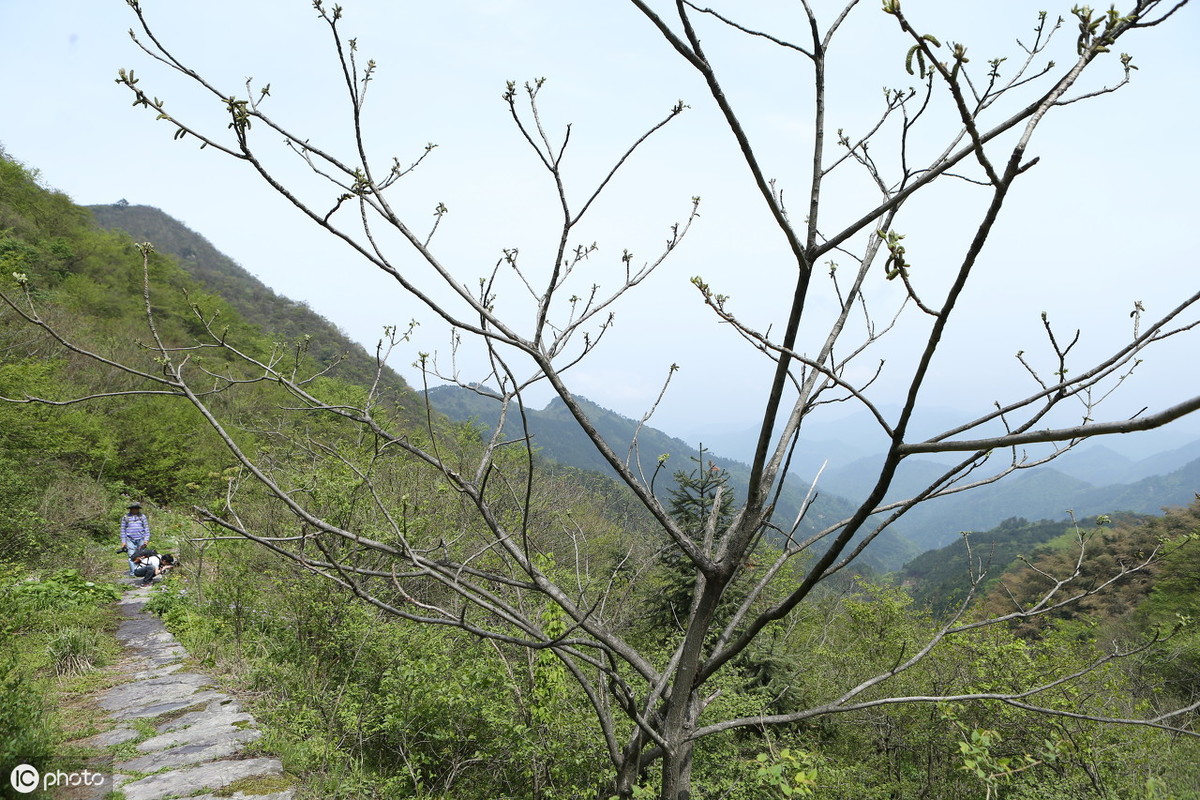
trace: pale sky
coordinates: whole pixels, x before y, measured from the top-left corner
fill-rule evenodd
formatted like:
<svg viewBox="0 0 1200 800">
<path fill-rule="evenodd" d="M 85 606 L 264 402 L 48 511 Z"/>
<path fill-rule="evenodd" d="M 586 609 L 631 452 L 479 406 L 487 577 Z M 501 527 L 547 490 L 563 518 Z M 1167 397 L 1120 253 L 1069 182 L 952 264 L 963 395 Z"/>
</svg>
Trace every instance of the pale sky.
<svg viewBox="0 0 1200 800">
<path fill-rule="evenodd" d="M 438 149 L 392 196 L 424 231 L 438 202 L 450 208 L 433 243 L 464 284 L 475 286 L 508 248 L 519 248 L 528 273 L 541 276 L 557 236 L 553 185 L 515 129 L 501 99 L 505 81 L 548 78 L 539 100 L 548 134 L 557 140 L 573 124 L 566 169 L 576 203 L 629 143 L 682 99 L 690 109 L 635 153 L 572 242 L 598 245 L 583 282 L 610 286 L 624 249 L 650 259 L 698 194 L 701 215 L 681 247 L 653 276 L 616 306 L 616 326 L 590 359 L 572 372 L 574 391 L 627 416 L 640 417 L 652 404 L 672 362 L 681 367 L 652 425 L 678 436 L 741 426 L 760 410 L 767 362 L 703 307 L 688 279 L 702 275 L 754 329 L 780 328 L 795 273 L 703 84 L 630 4 L 615 2 L 345 0 L 345 34 L 358 37 L 360 59 L 379 63 L 365 109 L 371 145 L 380 163 L 412 161 L 429 141 Z M 1167 24 L 1122 41 L 1139 68 L 1120 92 L 1054 112 L 1034 137 L 1029 153 L 1042 160 L 1017 183 L 924 396 L 928 404 L 981 412 L 1033 390 L 1014 355 L 1020 349 L 1048 375 L 1052 370 L 1039 317 L 1044 310 L 1066 338 L 1081 327 L 1080 353 L 1101 353 L 1127 339 L 1135 300 L 1154 318 L 1199 287 L 1194 231 L 1200 170 L 1197 153 L 1200 10 L 1190 6 Z M 118 68 L 133 68 L 147 90 L 183 119 L 208 119 L 215 134 L 225 128 L 184 78 L 166 74 L 134 46 L 126 32 L 137 20 L 123 0 L 0 0 L 1 143 L 9 155 L 40 171 L 43 181 L 84 205 L 118 201 L 156 206 L 190 226 L 273 289 L 310 306 L 370 348 L 385 325 L 422 321 L 416 340 L 392 362 L 416 386 L 416 352 L 434 350 L 448 367 L 448 332 L 431 314 L 267 189 L 243 165 L 180 141 L 114 81 Z M 142 0 L 161 42 L 230 95 L 270 83 L 268 112 L 314 142 L 346 153 L 346 95 L 337 83 L 328 33 L 307 0 Z M 724 28 L 704 19 L 701 36 L 763 158 L 796 219 L 802 216 L 812 117 L 806 63 L 763 41 L 732 40 Z M 856 8 L 831 51 L 828 133 L 863 134 L 881 105 L 881 87 L 914 85 L 903 69 L 908 42 L 871 0 Z M 1071 2 L 907 0 L 903 7 L 915 24 L 946 41 L 966 42 L 977 81 L 993 56 L 1015 65 L 1041 8 L 1069 17 Z M 977 208 L 948 192 L 931 198 L 900 223 L 915 281 L 948 275 Z M 1108 408 L 1113 418 L 1174 404 L 1197 393 L 1194 338 L 1154 351 Z M 805 43 L 795 2 L 745 0 L 720 6 L 747 24 Z M 852 218 L 875 198 L 860 176 L 829 188 L 825 220 Z M 901 364 L 920 330 L 903 325 L 862 362 Z M 872 310 L 882 319 L 895 309 L 896 287 L 877 279 Z M 1083 83 L 1092 89 L 1121 79 L 1115 53 Z M 1057 61 L 1074 56 L 1075 22 L 1069 18 L 1058 33 Z M 892 399 L 900 378 L 887 370 L 874 391 L 879 403 Z M 462 353 L 463 379 L 479 378 L 477 357 Z M 833 303 L 828 280 L 818 281 L 817 309 Z M 945 138 L 917 139 L 913 151 L 936 152 Z M 391 253 L 403 269 L 421 270 L 412 253 Z M 284 178 L 303 180 L 279 148 Z M 815 1 L 826 24 L 836 5 Z M 890 146 L 881 141 L 874 151 L 887 165 Z M 519 300 L 511 286 L 499 302 Z"/>
</svg>

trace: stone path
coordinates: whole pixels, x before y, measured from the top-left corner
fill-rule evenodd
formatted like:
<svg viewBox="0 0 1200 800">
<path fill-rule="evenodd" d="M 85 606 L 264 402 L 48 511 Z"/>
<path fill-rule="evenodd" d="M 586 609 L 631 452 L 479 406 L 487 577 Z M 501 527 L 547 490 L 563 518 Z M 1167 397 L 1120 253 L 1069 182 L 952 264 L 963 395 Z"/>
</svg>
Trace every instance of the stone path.
<svg viewBox="0 0 1200 800">
<path fill-rule="evenodd" d="M 278 759 L 242 756 L 243 749 L 261 735 L 252 716 L 242 710 L 235 699 L 213 687 L 213 682 L 205 675 L 184 670 L 183 662 L 188 654 L 158 618 L 143 609 L 151 591 L 147 586 L 128 590 L 120 603 L 122 621 L 116 636 L 125 647 L 125 657 L 120 668 L 129 681 L 100 693 L 96 703 L 117 725 L 80 743 L 100 749 L 135 741 L 135 757 L 116 759 L 114 785 L 129 800 L 160 800 L 177 797 L 204 800 L 292 800 L 295 789 L 279 789 L 283 769 Z M 147 737 L 146 724 L 134 725 L 138 720 L 148 721 L 155 732 Z M 236 781 L 239 787 L 264 787 L 229 790 Z"/>
</svg>

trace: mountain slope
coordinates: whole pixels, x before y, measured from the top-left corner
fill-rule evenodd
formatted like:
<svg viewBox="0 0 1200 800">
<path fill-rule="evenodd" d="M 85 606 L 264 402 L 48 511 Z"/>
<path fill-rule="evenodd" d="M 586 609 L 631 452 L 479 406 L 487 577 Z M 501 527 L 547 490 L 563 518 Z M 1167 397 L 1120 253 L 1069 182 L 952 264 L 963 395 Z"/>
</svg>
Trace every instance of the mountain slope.
<svg viewBox="0 0 1200 800">
<path fill-rule="evenodd" d="M 1043 521 L 1031 523 L 1023 518 L 1009 518 L 991 530 L 971 534 L 941 548 L 925 552 L 908 563 L 895 576 L 920 605 L 929 607 L 939 614 L 955 609 L 966 597 L 970 586 L 972 572 L 986 571 L 990 577 L 1000 575 L 1021 555 L 1032 553 L 1038 547 L 1060 536 L 1072 526 L 1069 521 Z M 1095 523 L 1089 520 L 1082 523 L 1085 527 Z"/>
<path fill-rule="evenodd" d="M 668 457 L 654 485 L 661 496 L 674 485 L 673 474 L 679 471 L 688 472 L 699 467 L 701 457 L 699 446 L 705 446 L 703 460 L 729 472 L 731 485 L 737 497 L 744 497 L 750 470 L 745 464 L 709 451 L 706 442 L 694 446 L 649 426 L 639 427 L 637 422 L 585 400 L 581 400 L 597 430 L 618 456 L 640 466 L 643 475 L 649 480 L 663 455 Z M 612 475 L 613 471 L 595 450 L 572 418 L 561 400 L 555 399 L 543 409 L 525 409 L 533 442 L 544 456 L 562 464 Z M 453 386 L 441 386 L 430 389 L 427 394 L 435 408 L 452 419 L 462 421 L 473 420 L 490 432 L 495 425 L 498 409 L 494 394 L 484 387 L 465 388 Z M 878 571 L 889 573 L 918 552 L 906 540 L 889 530 L 876 539 L 864 553 L 863 563 Z M 800 535 L 810 535 L 853 513 L 853 506 L 842 498 L 827 492 L 820 492 L 800 525 Z M 790 523 L 798 514 L 809 487 L 797 480 L 784 487 L 777 505 L 775 520 L 781 525 Z M 506 430 L 511 437 L 519 427 L 510 412 Z M 630 448 L 636 434 L 637 447 Z"/>
<path fill-rule="evenodd" d="M 1170 469 L 1164 473 L 1127 481 L 1095 485 L 1079 477 L 1080 470 L 1064 463 L 1069 471 L 1060 469 L 1057 459 L 1052 465 L 1021 472 L 992 485 L 922 503 L 907 513 L 896 530 L 923 550 L 944 547 L 964 531 L 986 531 L 1013 517 L 1040 520 L 1066 520 L 1070 511 L 1080 516 L 1117 513 L 1158 514 L 1163 507 L 1186 506 L 1200 488 L 1200 458 L 1178 467 L 1172 466 L 1195 449 L 1195 444 L 1137 462 L 1102 447 L 1088 451 L 1098 462 L 1111 457 L 1114 467 L 1097 464 L 1089 473 L 1095 477 L 1141 476 L 1149 469 Z M 865 458 L 822 475 L 822 484 L 827 490 L 852 500 L 865 496 L 871 487 L 867 482 L 877 473 L 878 457 Z M 889 500 L 913 495 L 945 472 L 945 467 L 934 462 L 914 459 L 903 463 L 887 496 Z"/>
<path fill-rule="evenodd" d="M 138 241 L 150 241 L 158 251 L 176 256 L 184 268 L 209 292 L 221 296 L 246 318 L 258 324 L 268 333 L 282 342 L 294 345 L 300 343 L 317 363 L 330 368 L 330 374 L 368 387 L 375 381 L 377 360 L 329 321 L 304 304 L 293 301 L 276 293 L 198 234 L 157 208 L 141 205 L 115 204 L 88 207 L 97 223 L 103 228 L 124 231 Z M 380 376 L 380 388 L 395 401 L 414 410 L 418 400 L 402 377 L 385 365 Z"/>
<path fill-rule="evenodd" d="M 369 385 L 378 369 L 374 359 L 333 325 L 307 307 L 275 293 L 193 231 L 155 207 L 119 204 L 89 207 L 99 226 L 125 232 L 140 241 L 150 241 L 158 251 L 176 256 L 183 267 L 210 292 L 220 295 L 245 317 L 258 323 L 271 335 L 284 342 L 306 342 L 308 356 L 330 368 L 331 374 L 351 382 Z M 657 484 L 668 487 L 673 472 L 696 468 L 699 450 L 648 427 L 638 434 L 639 452 L 628 452 L 636 423 L 589 403 L 594 423 L 621 455 L 641 463 L 648 480 L 662 454 L 671 455 Z M 537 413 L 535 444 L 545 456 L 565 465 L 609 475 L 613 474 L 559 402 Z M 455 420 L 486 419 L 494 413 L 494 404 L 484 396 L 454 387 L 440 387 L 429 394 L 438 410 Z M 874 570 L 892 571 L 917 552 L 902 540 L 888 533 L 872 546 L 867 558 Z M 801 529 L 808 534 L 846 516 L 851 508 L 838 498 L 823 495 L 811 509 Z M 400 404 L 414 410 L 421 402 L 398 375 L 385 367 L 381 383 Z M 781 519 L 793 519 L 797 514 L 807 487 L 787 488 L 779 504 Z M 734 485 L 744 486 L 749 474 L 745 466 L 706 452 L 706 459 L 729 471 Z"/>
</svg>

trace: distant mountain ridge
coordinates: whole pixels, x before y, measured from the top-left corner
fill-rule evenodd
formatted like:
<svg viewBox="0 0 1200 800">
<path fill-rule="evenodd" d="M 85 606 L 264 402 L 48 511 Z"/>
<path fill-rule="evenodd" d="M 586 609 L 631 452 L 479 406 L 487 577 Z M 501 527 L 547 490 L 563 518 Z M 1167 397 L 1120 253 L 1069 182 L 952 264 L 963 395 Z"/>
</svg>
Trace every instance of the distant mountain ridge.
<svg viewBox="0 0 1200 800">
<path fill-rule="evenodd" d="M 906 514 L 897 530 L 923 550 L 939 548 L 955 540 L 962 531 L 988 531 L 1013 516 L 1033 520 L 1066 520 L 1072 512 L 1079 517 L 1113 513 L 1158 514 L 1165 507 L 1188 506 L 1200 490 L 1200 457 L 1169 471 L 1122 483 L 1095 484 L 1076 476 L 1085 473 L 1066 462 L 1060 470 L 1058 458 L 1048 465 L 1016 473 L 999 482 L 918 505 Z M 822 475 L 823 488 L 854 501 L 869 490 L 860 476 L 873 474 L 878 459 L 870 457 Z M 887 496 L 895 499 L 920 490 L 945 471 L 945 466 L 932 461 L 912 460 L 903 464 Z M 1193 444 L 1137 462 L 1126 460 L 1097 447 L 1096 457 L 1115 457 L 1124 476 L 1135 476 L 1156 468 L 1168 468 L 1200 448 L 1200 443 Z M 1101 476 L 1114 472 L 1110 468 L 1097 468 L 1094 473 Z"/>
<path fill-rule="evenodd" d="M 895 531 L 925 550 L 941 547 L 955 540 L 961 531 L 987 531 L 1013 516 L 1033 520 L 1067 520 L 1069 510 L 1083 516 L 1119 512 L 1158 514 L 1163 507 L 1187 506 L 1200 488 L 1200 439 L 1194 429 L 1177 423 L 1169 428 L 1141 433 L 1134 439 L 1124 436 L 1104 437 L 1065 453 L 1044 466 L 1022 471 L 995 484 L 921 504 L 895 524 Z M 864 499 L 874 486 L 885 444 L 875 422 L 863 412 L 823 423 L 819 427 L 802 433 L 792 470 L 802 476 L 812 476 L 824 465 L 818 485 L 821 490 L 847 499 L 851 503 Z M 944 473 L 951 461 L 925 457 L 905 459 L 896 475 L 887 499 L 911 496 Z M 931 408 L 915 419 L 913 429 L 918 436 L 952 428 L 962 423 L 961 415 L 949 409 Z M 753 439 L 751 432 L 724 431 L 710 436 L 713 449 L 736 458 Z"/>
<path fill-rule="evenodd" d="M 697 442 L 694 446 L 660 431 L 580 398 L 595 427 L 618 455 L 638 464 L 646 480 L 650 479 L 661 455 L 669 456 L 655 482 L 656 489 L 661 495 L 674 485 L 673 474 L 678 471 L 688 472 L 699 467 L 700 445 L 705 447 L 704 459 L 729 472 L 731 485 L 738 498 L 744 498 L 749 475 L 749 466 L 708 449 L 706 442 Z M 608 475 L 614 474 L 572 419 L 564 403 L 556 398 L 543 409 L 525 409 L 534 444 L 543 455 L 559 463 Z M 498 408 L 494 392 L 484 387 L 467 388 L 446 385 L 428 389 L 427 396 L 437 410 L 455 420 L 476 422 L 490 432 L 496 424 Z M 885 531 L 864 553 L 864 563 L 881 572 L 891 572 L 918 553 L 910 544 L 890 531 Z M 799 527 L 802 534 L 810 534 L 850 515 L 854 507 L 840 497 L 821 491 Z M 776 524 L 787 525 L 798 515 L 809 486 L 793 479 L 781 494 L 776 510 Z M 637 450 L 629 449 L 637 432 Z M 512 436 L 517 423 L 505 428 Z"/>
<path fill-rule="evenodd" d="M 1130 458 L 1102 445 L 1066 453 L 1046 466 L 1019 472 L 997 483 L 917 505 L 887 531 L 873 566 L 892 565 L 906 550 L 914 554 L 936 549 L 954 541 L 962 531 L 987 531 L 1012 518 L 1063 522 L 1073 513 L 1080 517 L 1114 513 L 1157 514 L 1165 507 L 1188 505 L 1200 487 L 1200 441 L 1140 459 Z M 836 457 L 821 474 L 808 530 L 845 516 L 872 489 L 882 455 L 862 456 L 871 443 L 861 426 L 847 426 L 850 441 L 803 439 L 795 461 L 794 476 L 817 475 L 818 458 Z M 537 446 L 550 458 L 569 465 L 609 473 L 607 466 L 570 420 L 560 400 L 541 410 L 526 409 Z M 657 454 L 670 453 L 669 471 L 690 469 L 700 443 L 705 446 L 707 458 L 744 481 L 748 468 L 720 447 L 732 445 L 731 438 L 717 434 L 694 446 L 653 428 L 643 427 L 638 437 L 643 463 L 653 464 Z M 487 398 L 488 391 L 445 386 L 432 388 L 428 394 L 435 407 L 453 419 L 487 421 L 495 418 L 495 402 Z M 887 498 L 894 499 L 918 493 L 947 470 L 946 464 L 927 459 L 907 459 L 897 474 Z M 638 423 L 592 404 L 587 404 L 603 435 L 622 454 Z M 781 519 L 793 512 L 796 495 L 789 495 L 789 503 L 781 503 Z M 836 424 L 821 428 L 822 435 L 838 435 L 843 431 Z M 798 492 L 808 487 L 799 480 L 793 482 Z"/>
</svg>

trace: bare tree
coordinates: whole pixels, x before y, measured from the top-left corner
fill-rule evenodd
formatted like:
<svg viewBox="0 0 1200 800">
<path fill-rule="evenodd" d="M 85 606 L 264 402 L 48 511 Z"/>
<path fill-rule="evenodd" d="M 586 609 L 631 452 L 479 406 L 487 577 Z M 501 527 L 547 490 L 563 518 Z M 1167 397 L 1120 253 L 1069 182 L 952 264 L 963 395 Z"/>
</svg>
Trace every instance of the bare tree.
<svg viewBox="0 0 1200 800">
<path fill-rule="evenodd" d="M 1113 51 L 1129 33 L 1166 23 L 1187 3 L 1134 0 L 1125 11 L 1074 8 L 1067 23 L 1042 14 L 1016 61 L 970 62 L 965 46 L 941 41 L 891 0 L 882 7 L 903 37 L 895 58 L 904 61 L 918 88 L 887 90 L 877 121 L 860 134 L 831 131 L 826 116 L 828 58 L 851 14 L 871 13 L 853 0 L 825 21 L 808 0 L 800 2 L 808 27 L 795 42 L 739 22 L 735 15 L 689 2 L 629 1 L 675 53 L 701 76 L 790 260 L 769 267 L 790 284 L 784 324 L 773 328 L 738 316 L 720 288 L 696 278 L 700 300 L 775 367 L 771 381 L 755 389 L 762 411 L 747 493 L 726 523 L 715 511 L 699 537 L 684 529 L 655 494 L 654 478 L 663 465 L 639 458 L 636 443 L 605 442 L 571 388 L 569 369 L 601 345 L 616 306 L 678 248 L 698 215 L 696 197 L 655 258 L 642 262 L 626 253 L 601 284 L 579 269 L 594 249 L 573 244 L 595 201 L 686 107 L 680 102 L 631 142 L 597 183 L 578 192 L 563 174 L 572 134 L 549 131 L 539 111 L 541 82 L 508 85 L 504 95 L 513 123 L 553 188 L 555 253 L 545 264 L 527 265 L 516 250 L 501 253 L 493 271 L 472 285 L 463 268 L 444 261 L 435 242 L 441 206 L 431 230 L 419 230 L 396 211 L 391 199 L 430 151 L 380 166 L 371 162 L 362 113 L 375 68 L 341 32 L 342 8 L 313 3 L 328 31 L 349 106 L 350 150 L 341 153 L 270 117 L 268 92 L 247 84 L 242 95 L 211 83 L 156 37 L 137 0 L 128 0 L 141 26 L 134 39 L 145 52 L 223 106 L 227 127 L 210 131 L 177 116 L 125 70 L 119 82 L 181 137 L 243 163 L 283 197 L 463 335 L 485 345 L 502 421 L 471 464 L 439 444 L 434 423 L 423 440 L 396 429 L 372 399 L 358 406 L 331 404 L 279 364 L 240 352 L 210 326 L 211 341 L 252 366 L 242 377 L 209 372 L 185 349 L 156 342 L 159 370 L 110 363 L 141 378 L 154 391 L 185 397 L 207 418 L 245 470 L 301 523 L 301 535 L 279 536 L 238 515 L 236 494 L 225 509 L 196 509 L 210 525 L 259 543 L 398 617 L 451 627 L 514 646 L 553 652 L 590 700 L 613 769 L 601 793 L 629 798 L 645 769 L 660 765 L 662 798 L 690 797 L 693 746 L 699 739 L 733 729 L 788 724 L 824 715 L 904 702 L 991 701 L 1044 712 L 1037 695 L 1080 674 L 1058 675 L 1010 693 L 888 697 L 887 682 L 920 663 L 948 639 L 983 626 L 1047 613 L 1103 587 L 1078 588 L 1065 575 L 1037 603 L 982 621 L 959 614 L 883 672 L 799 711 L 732 718 L 706 716 L 714 680 L 764 632 L 808 602 L 822 583 L 851 565 L 880 533 L 916 504 L 979 486 L 1045 462 L 1091 436 L 1156 428 L 1200 408 L 1200 396 L 1130 418 L 1103 421 L 1100 404 L 1129 374 L 1147 348 L 1195 329 L 1198 292 L 1153 321 L 1135 307 L 1126 344 L 1081 369 L 1063 335 L 1044 320 L 1052 368 L 1021 355 L 1034 386 L 1027 395 L 998 402 L 972 421 L 921 440 L 909 434 L 932 364 L 1013 187 L 1039 161 L 1026 151 L 1044 118 L 1066 106 L 1116 91 L 1131 78 L 1132 60 Z M 620 631 L 610 594 L 622 563 L 585 578 L 579 563 L 569 578 L 547 566 L 540 532 L 531 518 L 538 475 L 524 421 L 523 395 L 536 384 L 550 385 L 589 440 L 695 573 L 695 588 L 679 641 L 664 659 L 637 649 Z M 361 471 L 364 499 L 383 522 L 377 535 L 325 519 L 259 455 L 241 449 L 207 393 L 248 380 L 266 380 L 285 387 L 298 409 L 321 411 L 360 426 L 379 452 L 400 452 L 450 486 L 472 511 L 470 523 L 432 545 L 411 535 L 403 505 Z M 704 42 L 720 36 L 741 36 L 794 57 L 811 78 L 811 167 L 799 214 L 789 209 Z M 889 445 L 872 490 L 852 515 L 813 533 L 773 513 L 800 433 L 829 403 L 854 403 L 869 411 Z M 901 234 L 914 199 L 948 182 L 975 193 L 983 205 L 954 269 L 945 277 L 912 269 Z M 886 414 L 872 394 L 873 378 L 851 378 L 902 317 L 925 325 L 898 413 Z M 943 474 L 911 498 L 884 499 L 904 459 L 927 453 L 961 454 Z M 874 189 L 852 218 L 837 222 L 824 203 L 831 180 L 853 170 Z M 321 188 L 291 188 L 276 177 L 267 155 L 280 141 L 321 180 Z M 764 559 L 732 615 L 717 612 L 752 556 Z M 877 322 L 874 297 L 899 283 L 904 301 Z M 1179 729 L 1180 711 L 1154 719 L 1109 721 Z M 1093 63 L 1115 78 L 1108 86 L 1080 88 Z M 48 328 L 29 301 L 4 298 L 30 321 Z M 525 291 L 525 305 L 497 298 L 501 284 Z M 425 374 L 458 376 L 423 354 Z M 818 299 L 837 310 L 818 332 Z M 1092 668 L 1129 652 L 1117 651 L 1099 658 Z M 404 340 L 393 335 L 380 357 Z M 1053 444 L 1035 456 L 1028 445 Z M 835 256 L 851 268 L 829 267 Z"/>
</svg>

